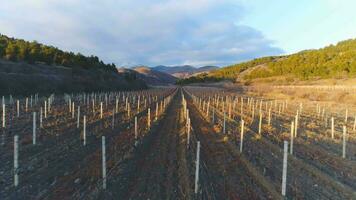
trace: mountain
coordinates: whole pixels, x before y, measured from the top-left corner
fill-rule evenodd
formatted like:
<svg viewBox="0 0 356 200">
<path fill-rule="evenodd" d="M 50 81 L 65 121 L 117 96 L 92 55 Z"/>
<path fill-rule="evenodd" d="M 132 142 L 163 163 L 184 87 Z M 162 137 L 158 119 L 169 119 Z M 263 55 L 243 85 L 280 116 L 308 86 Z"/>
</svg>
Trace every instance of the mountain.
<svg viewBox="0 0 356 200">
<path fill-rule="evenodd" d="M 59 49 L 55 47 L 42 44 L 35 41 L 30 42 L 20 39 L 13 38 L 0 34 L 0 95 L 11 94 L 18 94 L 49 93 L 57 92 L 61 93 L 68 92 L 96 91 L 142 89 L 147 87 L 143 81 L 131 77 L 124 74 L 118 74 L 115 64 L 106 64 L 96 56 L 85 56 L 79 53 L 67 52 Z"/>
<path fill-rule="evenodd" d="M 258 58 L 253 60 L 224 67 L 217 70 L 180 81 L 180 83 L 204 82 L 211 81 L 229 80 L 247 82 L 258 80 L 274 81 L 275 80 L 287 82 L 291 82 L 301 80 L 330 79 L 341 78 L 356 78 L 356 39 L 350 39 L 320 49 L 306 50 L 293 54 L 281 56 L 274 56 Z"/>
<path fill-rule="evenodd" d="M 140 67 L 135 67 L 131 69 L 123 68 L 118 69 L 119 73 L 129 73 L 134 76 L 138 79 L 143 81 L 147 84 L 150 85 L 169 85 L 174 84 L 177 80 L 177 78 L 169 74 L 159 71 L 157 71 L 148 67 L 142 66 L 138 66 Z"/>
<path fill-rule="evenodd" d="M 206 66 L 198 68 L 188 65 L 178 66 L 167 66 L 159 65 L 161 66 L 152 67 L 152 69 L 170 74 L 178 78 L 186 78 L 191 76 L 197 73 L 206 72 L 208 72 L 212 70 L 218 69 L 218 67 L 214 66 Z"/>
</svg>

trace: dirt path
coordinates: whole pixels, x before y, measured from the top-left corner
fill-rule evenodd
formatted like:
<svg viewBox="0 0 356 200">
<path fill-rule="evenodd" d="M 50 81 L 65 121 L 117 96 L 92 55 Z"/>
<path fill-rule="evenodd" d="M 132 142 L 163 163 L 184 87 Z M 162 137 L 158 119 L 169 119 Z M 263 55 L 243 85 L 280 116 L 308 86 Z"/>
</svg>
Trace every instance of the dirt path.
<svg viewBox="0 0 356 200">
<path fill-rule="evenodd" d="M 259 175 L 255 169 L 245 160 L 240 155 L 237 151 L 237 147 L 234 149 L 230 148 L 224 141 L 223 135 L 215 133 L 212 126 L 206 121 L 202 117 L 199 112 L 190 99 L 188 99 L 188 107 L 190 111 L 193 129 L 198 139 L 201 143 L 201 158 L 206 163 L 210 181 L 216 192 L 217 199 L 280 199 L 280 195 L 275 190 L 271 188 L 263 177 Z"/>
<path fill-rule="evenodd" d="M 183 150 L 186 146 L 182 142 L 182 122 L 180 98 L 180 93 L 174 97 L 171 103 L 161 121 L 154 125 L 149 133 L 137 148 L 132 159 L 129 160 L 122 169 L 122 172 L 117 174 L 108 183 L 109 187 L 108 190 L 102 193 L 101 198 L 108 199 L 189 199 L 192 191 L 189 185 L 189 181 L 186 157 Z"/>
</svg>

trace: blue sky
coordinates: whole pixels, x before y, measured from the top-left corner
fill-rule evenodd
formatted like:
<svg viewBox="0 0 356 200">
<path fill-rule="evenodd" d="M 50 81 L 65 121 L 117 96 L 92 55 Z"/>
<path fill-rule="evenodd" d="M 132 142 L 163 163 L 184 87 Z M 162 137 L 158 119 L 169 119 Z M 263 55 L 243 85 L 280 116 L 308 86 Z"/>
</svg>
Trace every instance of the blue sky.
<svg viewBox="0 0 356 200">
<path fill-rule="evenodd" d="M 97 55 L 106 62 L 113 62 L 119 66 L 129 66 L 141 64 L 152 66 L 159 65 L 177 65 L 188 64 L 196 66 L 211 65 L 217 65 L 222 66 L 263 56 L 293 53 L 304 49 L 317 48 L 356 36 L 356 14 L 353 10 L 356 6 L 356 1 L 348 0 L 300 0 L 296 1 L 288 0 L 188 0 L 141 0 L 137 1 L 127 0 L 11 0 L 0 3 L 0 33 L 28 40 L 36 40 L 42 43 L 56 46 L 62 49 L 82 53 L 86 55 Z"/>
</svg>

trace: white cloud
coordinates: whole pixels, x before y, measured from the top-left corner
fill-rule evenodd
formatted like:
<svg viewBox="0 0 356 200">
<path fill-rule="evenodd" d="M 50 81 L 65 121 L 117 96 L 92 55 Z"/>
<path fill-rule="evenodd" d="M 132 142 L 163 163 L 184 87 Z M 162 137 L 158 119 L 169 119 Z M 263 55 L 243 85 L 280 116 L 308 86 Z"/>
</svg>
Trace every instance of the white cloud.
<svg viewBox="0 0 356 200">
<path fill-rule="evenodd" d="M 51 44 L 69 50 L 98 55 L 107 62 L 114 62 L 119 65 L 124 64 L 144 64 L 151 65 L 166 64 L 170 65 L 179 64 L 218 64 L 223 65 L 260 56 L 282 53 L 280 49 L 273 47 L 271 41 L 266 39 L 260 32 L 247 26 L 237 25 L 244 12 L 244 8 L 234 1 L 204 0 L 182 0 L 178 1 L 172 0 L 165 1 L 161 0 L 143 0 L 139 1 L 123 0 L 118 1 L 112 0 L 97 1 L 93 0 L 12 0 L 14 1 L 3 2 L 0 8 L 0 32 L 12 36 L 31 40 L 35 39 L 46 44 Z"/>
</svg>

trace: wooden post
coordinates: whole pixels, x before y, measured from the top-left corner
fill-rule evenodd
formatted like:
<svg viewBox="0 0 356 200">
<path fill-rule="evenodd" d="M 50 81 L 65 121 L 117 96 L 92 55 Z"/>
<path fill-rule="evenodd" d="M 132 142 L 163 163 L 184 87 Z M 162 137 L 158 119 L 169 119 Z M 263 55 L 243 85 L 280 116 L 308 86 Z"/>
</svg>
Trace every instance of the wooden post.
<svg viewBox="0 0 356 200">
<path fill-rule="evenodd" d="M 6 114 L 6 109 L 5 111 L 6 108 L 5 103 L 3 100 L 2 109 L 2 128 L 5 128 L 6 126 L 6 116 L 5 118 Z"/>
<path fill-rule="evenodd" d="M 115 105 L 116 109 L 116 113 L 118 113 L 118 103 L 119 99 L 117 97 L 116 100 L 116 104 Z"/>
<path fill-rule="evenodd" d="M 18 159 L 18 135 L 15 135 L 14 138 L 14 186 L 17 187 L 19 182 L 18 177 L 18 166 L 19 168 Z"/>
<path fill-rule="evenodd" d="M 156 106 L 155 115 L 155 121 L 159 120 L 158 119 L 158 102 L 156 102 Z"/>
<path fill-rule="evenodd" d="M 92 109 L 93 115 L 95 112 L 95 102 L 93 98 L 92 100 Z"/>
<path fill-rule="evenodd" d="M 243 145 L 244 131 L 244 120 L 241 119 L 241 124 L 240 139 L 240 152 L 241 154 L 243 149 Z"/>
<path fill-rule="evenodd" d="M 190 142 L 190 134 L 191 124 L 189 116 L 187 119 L 187 148 L 189 148 Z"/>
<path fill-rule="evenodd" d="M 17 100 L 17 117 L 19 117 L 19 100 Z"/>
<path fill-rule="evenodd" d="M 138 138 L 138 127 L 137 120 L 137 116 L 135 116 L 135 123 L 134 127 L 135 133 L 135 145 L 137 145 L 137 144 L 138 140 L 137 142 Z"/>
<path fill-rule="evenodd" d="M 292 120 L 291 124 L 290 139 L 290 154 L 293 154 L 293 150 L 294 138 L 294 123 Z"/>
<path fill-rule="evenodd" d="M 103 104 L 101 101 L 100 106 L 100 119 L 104 118 L 103 117 Z"/>
<path fill-rule="evenodd" d="M 334 117 L 332 117 L 331 120 L 331 138 L 334 139 Z"/>
<path fill-rule="evenodd" d="M 45 103 L 44 106 L 44 116 L 46 120 L 47 117 L 47 101 L 43 102 Z"/>
<path fill-rule="evenodd" d="M 32 137 L 33 141 L 33 145 L 37 144 L 36 143 L 36 112 L 33 112 L 33 139 Z"/>
<path fill-rule="evenodd" d="M 80 124 L 80 106 L 78 106 L 78 107 L 77 111 L 78 109 L 77 114 L 77 128 L 79 128 Z"/>
<path fill-rule="evenodd" d="M 195 194 L 199 193 L 198 192 L 198 188 L 199 176 L 199 170 L 200 154 L 200 141 L 198 141 L 197 144 L 196 160 L 196 164 L 195 177 Z"/>
<path fill-rule="evenodd" d="M 105 136 L 102 136 L 102 173 L 103 185 L 102 185 L 104 190 L 105 188 L 106 190 L 106 180 L 107 182 L 106 173 L 106 151 Z"/>
<path fill-rule="evenodd" d="M 69 109 L 70 114 L 72 111 L 71 112 L 72 106 L 71 100 L 70 98 L 68 103 Z"/>
<path fill-rule="evenodd" d="M 84 115 L 83 120 L 83 144 L 85 147 L 86 143 L 86 115 Z"/>
<path fill-rule="evenodd" d="M 345 114 L 345 126 L 347 124 L 348 116 L 348 109 L 346 109 Z"/>
<path fill-rule="evenodd" d="M 353 131 L 356 131 L 356 114 L 354 118 Z"/>
<path fill-rule="evenodd" d="M 137 105 L 137 113 L 139 113 L 140 109 L 140 98 L 138 98 Z"/>
<path fill-rule="evenodd" d="M 343 128 L 343 139 L 342 154 L 342 158 L 346 158 L 346 125 L 344 125 Z"/>
<path fill-rule="evenodd" d="M 261 134 L 262 124 L 262 111 L 260 111 L 259 116 L 259 128 L 258 133 Z"/>
<path fill-rule="evenodd" d="M 284 141 L 284 149 L 283 160 L 283 164 L 282 181 L 282 193 L 281 191 L 282 196 L 285 196 L 286 194 L 286 187 L 287 171 L 287 164 L 288 148 L 288 141 Z"/>
<path fill-rule="evenodd" d="M 26 97 L 25 106 L 25 112 L 28 112 L 28 97 Z"/>
</svg>

